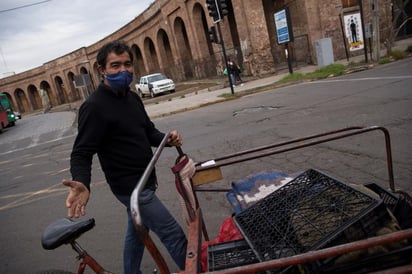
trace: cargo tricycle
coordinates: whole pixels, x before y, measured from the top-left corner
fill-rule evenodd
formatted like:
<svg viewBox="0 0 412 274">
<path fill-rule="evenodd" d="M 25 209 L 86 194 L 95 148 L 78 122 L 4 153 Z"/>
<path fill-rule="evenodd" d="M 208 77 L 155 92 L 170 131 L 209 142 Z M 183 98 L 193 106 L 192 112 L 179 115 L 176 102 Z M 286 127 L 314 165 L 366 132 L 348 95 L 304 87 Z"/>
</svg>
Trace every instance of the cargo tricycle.
<svg viewBox="0 0 412 274">
<path fill-rule="evenodd" d="M 203 161 L 195 161 L 185 154 L 182 148 L 177 148 L 178 156 L 172 169 L 187 228 L 188 245 L 185 269 L 180 274 L 208 273 L 230 274 L 239 273 L 412 273 L 412 199 L 408 193 L 395 187 L 390 135 L 386 128 L 377 126 L 354 126 L 253 148 Z M 310 168 L 293 173 L 276 170 L 262 170 L 233 181 L 229 187 L 220 186 L 219 182 L 225 178 L 222 168 L 260 159 L 278 154 L 284 154 L 339 140 L 367 134 L 383 134 L 387 173 L 386 186 L 370 182 L 351 184 L 338 179 L 320 169 Z M 75 241 L 80 235 L 93 227 L 94 219 L 79 222 L 65 220 L 65 229 L 59 231 L 53 224 L 43 236 L 43 246 L 49 250 L 64 244 L 71 244 L 81 260 L 78 273 L 82 273 L 87 264 L 97 273 L 108 273 Z M 170 273 L 169 266 L 145 227 L 140 216 L 138 198 L 164 147 L 168 136 L 165 136 L 132 194 L 131 205 L 135 227 L 157 266 L 156 272 Z M 198 199 L 204 192 L 224 192 L 233 214 L 222 220 L 218 236 L 210 238 L 204 214 L 207 210 Z M 50 239 L 52 233 L 55 237 Z"/>
</svg>

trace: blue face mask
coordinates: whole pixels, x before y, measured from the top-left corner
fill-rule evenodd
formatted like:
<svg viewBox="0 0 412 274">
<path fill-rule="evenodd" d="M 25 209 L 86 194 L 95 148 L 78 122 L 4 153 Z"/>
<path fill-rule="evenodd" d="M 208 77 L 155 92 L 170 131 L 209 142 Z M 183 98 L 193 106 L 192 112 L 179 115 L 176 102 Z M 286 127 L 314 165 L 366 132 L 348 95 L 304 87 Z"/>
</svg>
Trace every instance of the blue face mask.
<svg viewBox="0 0 412 274">
<path fill-rule="evenodd" d="M 106 74 L 106 78 L 112 88 L 119 90 L 125 90 L 129 89 L 129 85 L 130 85 L 133 79 L 133 74 L 128 71 L 122 71 L 116 74 Z"/>
</svg>

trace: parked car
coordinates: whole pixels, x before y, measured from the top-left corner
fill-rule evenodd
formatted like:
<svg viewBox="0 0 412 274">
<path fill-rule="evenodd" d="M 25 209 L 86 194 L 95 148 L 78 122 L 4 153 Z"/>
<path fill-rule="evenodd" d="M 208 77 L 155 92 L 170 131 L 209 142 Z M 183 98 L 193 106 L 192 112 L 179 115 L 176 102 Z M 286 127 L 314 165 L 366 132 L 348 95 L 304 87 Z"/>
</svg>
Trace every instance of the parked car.
<svg viewBox="0 0 412 274">
<path fill-rule="evenodd" d="M 21 119 L 22 119 L 21 113 L 16 111 L 14 111 L 15 118 L 20 120 Z"/>
<path fill-rule="evenodd" d="M 164 75 L 160 73 L 153 73 L 155 74 L 146 75 L 141 77 L 139 81 L 135 86 L 139 96 L 143 98 L 146 95 L 150 95 L 152 98 L 159 94 L 167 92 L 171 92 L 171 93 L 175 92 L 175 86 L 174 81 L 168 78 Z"/>
</svg>

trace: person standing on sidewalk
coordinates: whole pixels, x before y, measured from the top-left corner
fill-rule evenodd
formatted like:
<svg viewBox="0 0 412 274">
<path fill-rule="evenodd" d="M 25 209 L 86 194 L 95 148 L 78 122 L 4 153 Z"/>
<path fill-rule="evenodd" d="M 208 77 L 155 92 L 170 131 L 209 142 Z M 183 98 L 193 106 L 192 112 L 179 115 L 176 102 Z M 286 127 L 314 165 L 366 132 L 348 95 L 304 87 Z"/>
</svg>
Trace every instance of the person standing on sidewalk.
<svg viewBox="0 0 412 274">
<path fill-rule="evenodd" d="M 230 76 L 232 86 L 235 87 L 238 79 L 240 82 L 242 87 L 244 84 L 244 83 L 240 76 L 240 69 L 238 65 L 233 61 L 229 58 L 228 59 L 228 72 Z"/>
<path fill-rule="evenodd" d="M 114 41 L 106 44 L 99 50 L 97 57 L 98 70 L 104 80 L 79 108 L 78 127 L 78 132 L 71 155 L 70 166 L 72 180 L 63 180 L 63 184 L 70 188 L 66 203 L 68 210 L 68 216 L 77 218 L 85 214 L 85 208 L 89 199 L 90 192 L 91 170 L 93 155 L 97 154 L 106 178 L 111 190 L 118 200 L 126 206 L 128 221 L 124 250 L 124 274 L 141 274 L 140 267 L 145 247 L 134 228 L 130 207 L 130 198 L 133 191 L 153 155 L 151 147 L 158 147 L 165 135 L 156 128 L 146 113 L 143 103 L 138 95 L 130 90 L 130 86 L 133 76 L 133 56 L 130 48 L 123 41 Z M 147 183 L 139 198 L 142 219 L 147 228 L 155 232 L 165 246 L 180 269 L 184 270 L 187 244 L 187 240 L 183 230 L 156 195 L 157 181 L 155 170 L 153 170 Z M 182 141 L 180 134 L 174 130 L 167 141 L 167 146 L 182 146 Z"/>
</svg>

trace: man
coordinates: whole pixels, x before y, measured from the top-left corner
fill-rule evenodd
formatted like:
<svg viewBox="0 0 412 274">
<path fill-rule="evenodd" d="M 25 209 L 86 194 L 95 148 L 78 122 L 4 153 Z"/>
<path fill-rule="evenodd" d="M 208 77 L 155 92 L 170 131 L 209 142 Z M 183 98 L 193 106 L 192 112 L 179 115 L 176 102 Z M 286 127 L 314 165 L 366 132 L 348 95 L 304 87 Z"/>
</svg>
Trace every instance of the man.
<svg viewBox="0 0 412 274">
<path fill-rule="evenodd" d="M 130 211 L 130 195 L 152 157 L 152 147 L 158 146 L 165 135 L 156 129 L 145 111 L 144 106 L 139 96 L 131 91 L 129 86 L 133 77 L 133 56 L 129 47 L 121 40 L 108 43 L 101 48 L 97 56 L 98 70 L 104 80 L 98 87 L 87 99 L 79 109 L 78 125 L 78 132 L 71 155 L 71 168 L 72 180 L 63 180 L 63 184 L 69 187 L 70 191 L 66 201 L 69 218 L 78 217 L 85 214 L 85 209 L 90 193 L 91 169 L 93 155 L 97 153 L 99 160 L 107 181 L 113 193 L 127 208 L 128 224 L 124 249 L 124 273 L 129 274 L 141 273 L 140 268 L 144 247 L 134 228 Z M 139 198 L 142 218 L 144 224 L 156 233 L 180 269 L 184 269 L 187 241 L 184 232 L 155 194 L 157 183 L 155 171 L 153 171 L 146 185 Z M 170 146 L 181 146 L 182 140 L 177 131 L 172 131 L 166 144 Z"/>
</svg>

